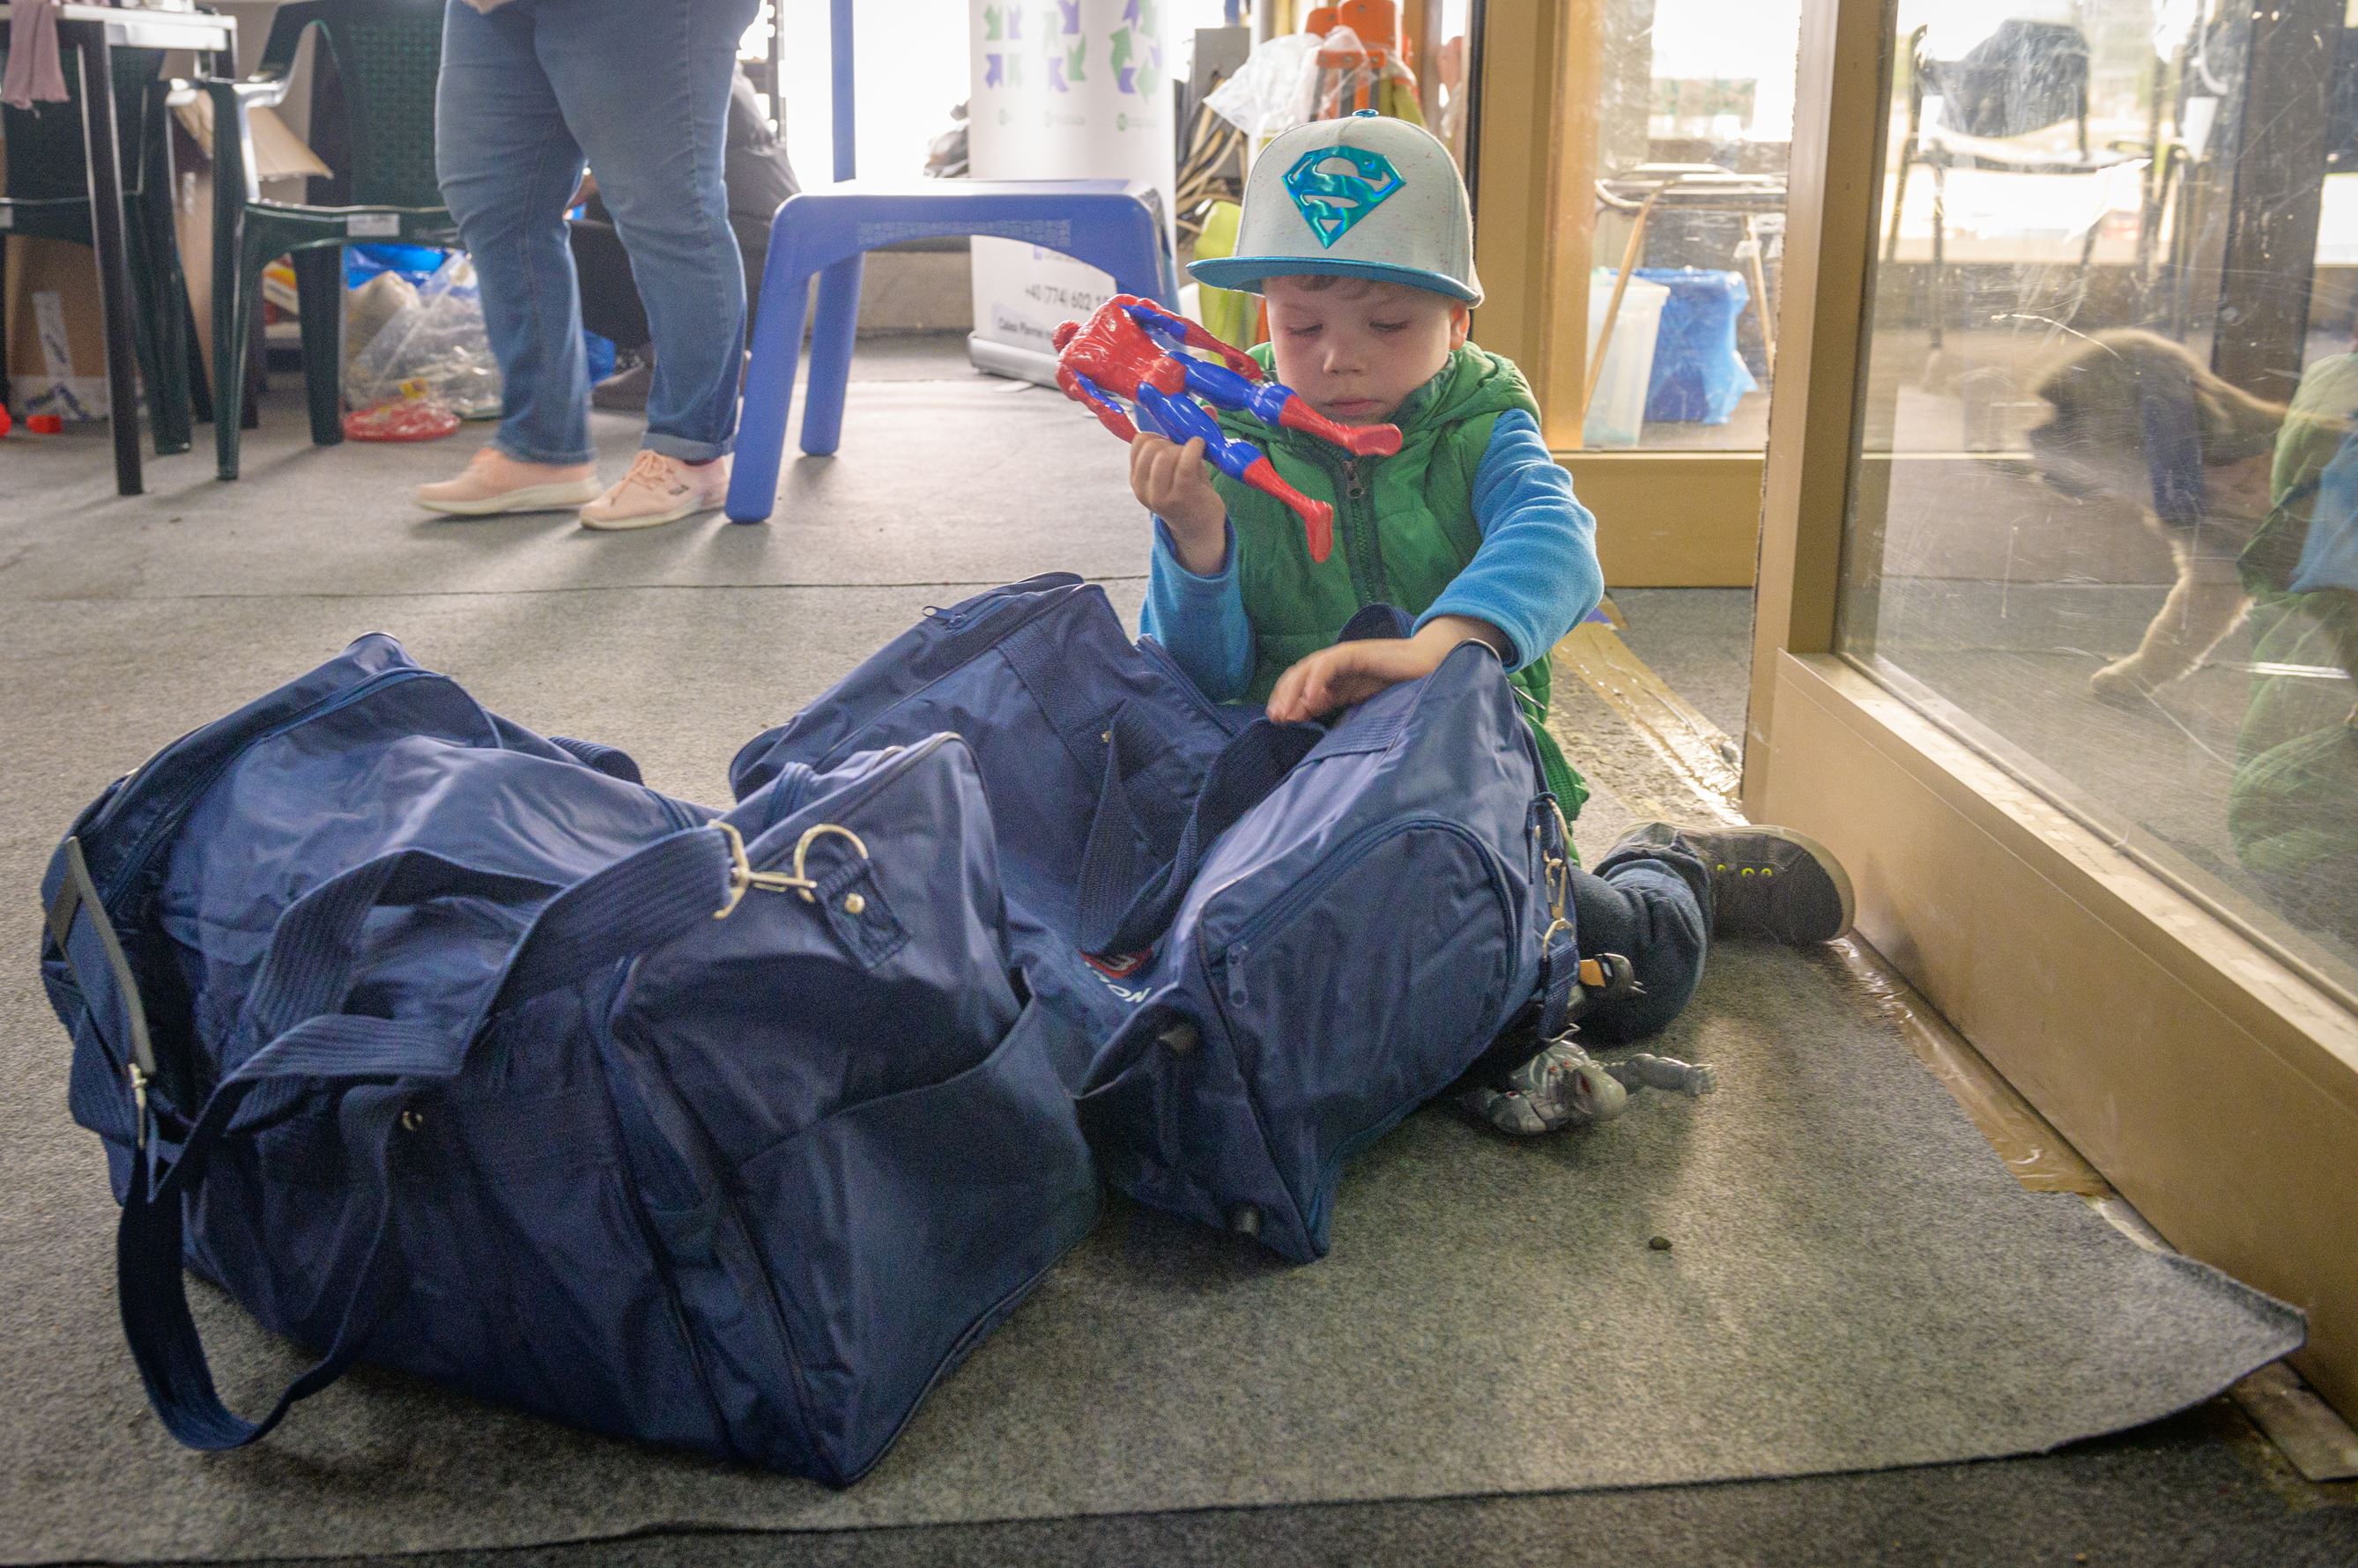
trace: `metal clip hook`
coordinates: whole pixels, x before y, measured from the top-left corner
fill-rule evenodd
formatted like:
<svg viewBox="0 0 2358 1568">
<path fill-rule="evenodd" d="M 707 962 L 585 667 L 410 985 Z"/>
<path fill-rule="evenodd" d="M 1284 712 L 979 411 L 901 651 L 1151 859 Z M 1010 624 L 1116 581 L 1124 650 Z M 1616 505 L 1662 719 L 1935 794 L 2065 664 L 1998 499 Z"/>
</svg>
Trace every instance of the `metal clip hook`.
<svg viewBox="0 0 2358 1568">
<path fill-rule="evenodd" d="M 795 849 L 792 871 L 757 871 L 752 867 L 741 832 L 731 823 L 716 819 L 711 825 L 724 835 L 730 857 L 727 900 L 712 918 L 726 919 L 736 908 L 749 890 L 758 888 L 772 892 L 797 891 L 806 902 L 816 903 L 817 881 L 806 874 L 806 858 L 813 842 L 825 836 L 833 835 L 847 838 L 863 860 L 871 858 L 863 841 L 848 827 L 824 823 L 813 826 L 801 836 Z"/>
<path fill-rule="evenodd" d="M 1571 829 L 1558 802 L 1551 795 L 1546 798 L 1556 826 L 1557 844 L 1543 850 L 1543 864 L 1552 923 L 1542 941 L 1552 939 L 1557 931 L 1569 928 L 1570 924 L 1565 912 L 1570 892 L 1571 863 L 1563 849 L 1572 842 Z"/>
</svg>

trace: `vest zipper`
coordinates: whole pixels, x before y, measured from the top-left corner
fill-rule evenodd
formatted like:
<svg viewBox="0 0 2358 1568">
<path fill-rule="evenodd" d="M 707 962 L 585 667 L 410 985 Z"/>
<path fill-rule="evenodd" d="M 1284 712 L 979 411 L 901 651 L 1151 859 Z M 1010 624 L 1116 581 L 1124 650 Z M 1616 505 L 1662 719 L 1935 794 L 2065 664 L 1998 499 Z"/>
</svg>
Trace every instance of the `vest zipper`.
<svg viewBox="0 0 2358 1568">
<path fill-rule="evenodd" d="M 1390 601 L 1390 588 L 1375 520 L 1367 512 L 1368 489 L 1361 477 L 1357 457 L 1346 458 L 1341 464 L 1341 523 L 1358 607 Z"/>
</svg>

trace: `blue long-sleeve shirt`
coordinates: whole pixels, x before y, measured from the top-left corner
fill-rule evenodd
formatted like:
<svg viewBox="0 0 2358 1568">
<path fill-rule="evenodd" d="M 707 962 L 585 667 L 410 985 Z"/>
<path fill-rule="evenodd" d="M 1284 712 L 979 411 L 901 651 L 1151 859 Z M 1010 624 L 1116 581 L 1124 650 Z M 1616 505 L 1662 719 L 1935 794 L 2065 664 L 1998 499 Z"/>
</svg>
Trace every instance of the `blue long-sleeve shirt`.
<svg viewBox="0 0 2358 1568">
<path fill-rule="evenodd" d="M 1476 474 L 1471 506 L 1483 539 L 1473 558 L 1416 622 L 1419 629 L 1437 616 L 1456 615 L 1480 619 L 1504 633 L 1511 644 L 1510 671 L 1537 661 L 1599 604 L 1605 586 L 1595 547 L 1595 519 L 1574 494 L 1570 475 L 1551 458 L 1533 416 L 1519 408 L 1499 415 Z M 1163 644 L 1200 688 L 1216 701 L 1237 700 L 1249 688 L 1254 668 L 1253 637 L 1244 604 L 1231 526 L 1217 574 L 1190 573 L 1179 561 L 1166 529 L 1158 518 L 1141 629 Z"/>
</svg>

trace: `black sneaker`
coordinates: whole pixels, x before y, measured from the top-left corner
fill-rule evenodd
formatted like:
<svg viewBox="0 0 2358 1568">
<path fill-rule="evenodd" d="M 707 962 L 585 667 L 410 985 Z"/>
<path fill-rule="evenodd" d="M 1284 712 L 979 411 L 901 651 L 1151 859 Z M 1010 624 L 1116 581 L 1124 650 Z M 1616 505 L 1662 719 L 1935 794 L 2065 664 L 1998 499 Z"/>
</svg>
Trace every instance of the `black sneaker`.
<svg viewBox="0 0 2358 1568">
<path fill-rule="evenodd" d="M 1830 941 L 1850 929 L 1855 903 L 1849 878 L 1833 853 L 1812 838 L 1790 829 L 1769 827 L 1677 827 L 1660 822 L 1642 825 L 1617 841 L 1610 853 L 1682 844 L 1703 860 L 1712 882 L 1714 935 L 1759 938 L 1797 946 Z"/>
</svg>

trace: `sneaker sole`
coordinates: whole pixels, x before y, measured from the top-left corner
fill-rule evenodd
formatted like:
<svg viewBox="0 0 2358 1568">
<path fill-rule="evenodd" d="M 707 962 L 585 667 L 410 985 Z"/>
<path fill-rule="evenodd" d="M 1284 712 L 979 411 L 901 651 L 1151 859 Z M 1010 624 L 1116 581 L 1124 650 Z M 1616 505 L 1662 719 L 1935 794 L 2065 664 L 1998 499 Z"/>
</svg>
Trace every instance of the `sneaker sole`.
<svg viewBox="0 0 2358 1568">
<path fill-rule="evenodd" d="M 692 501 L 665 512 L 607 519 L 593 519 L 585 511 L 579 520 L 584 527 L 600 531 L 623 531 L 665 525 L 703 512 L 718 510 L 725 504 L 725 498 Z"/>
<path fill-rule="evenodd" d="M 567 510 L 595 500 L 603 491 L 594 478 L 571 482 L 524 487 L 497 496 L 471 501 L 438 501 L 417 497 L 417 504 L 427 510 L 447 515 L 479 516 L 514 513 Z"/>
<path fill-rule="evenodd" d="M 1748 826 L 1742 830 L 1761 833 L 1792 844 L 1808 853 L 1818 866 L 1827 872 L 1838 893 L 1841 914 L 1839 929 L 1823 940 L 1832 941 L 1852 930 L 1855 909 L 1854 890 L 1845 871 L 1838 859 L 1820 842 L 1806 835 L 1786 827 Z"/>
</svg>

